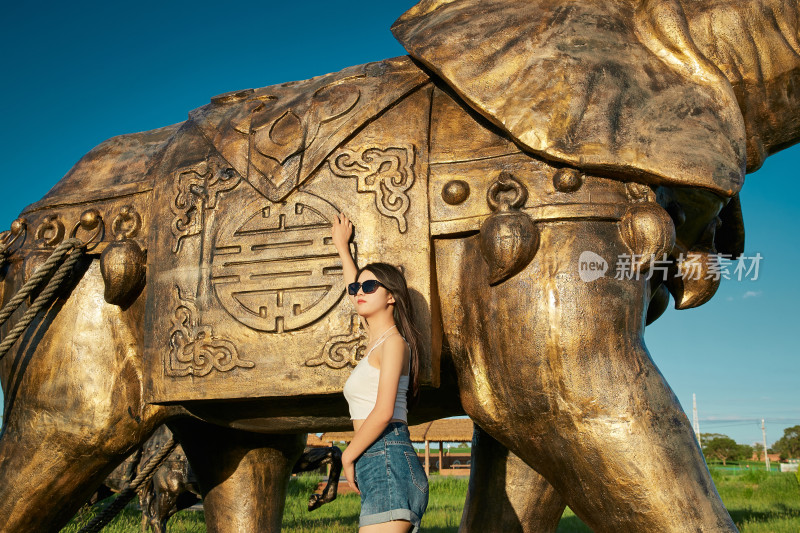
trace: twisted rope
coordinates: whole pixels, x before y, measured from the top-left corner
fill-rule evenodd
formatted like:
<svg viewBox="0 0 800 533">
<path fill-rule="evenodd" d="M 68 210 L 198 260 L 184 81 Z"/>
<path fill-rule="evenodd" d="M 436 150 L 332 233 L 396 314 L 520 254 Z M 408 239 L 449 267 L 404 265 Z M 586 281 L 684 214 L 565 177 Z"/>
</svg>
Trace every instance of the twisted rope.
<svg viewBox="0 0 800 533">
<path fill-rule="evenodd" d="M 101 512 L 79 531 L 79 533 L 97 533 L 115 517 L 127 504 L 131 500 L 142 485 L 151 479 L 157 469 L 174 449 L 178 443 L 171 436 L 156 455 L 151 458 L 133 481 L 124 489 L 120 492 L 113 502 L 106 506 Z"/>
<path fill-rule="evenodd" d="M 4 324 L 7 320 L 25 299 L 39 286 L 42 281 L 48 277 L 68 252 L 74 248 L 80 248 L 84 244 L 81 240 L 75 238 L 66 240 L 59 244 L 45 262 L 35 271 L 31 277 L 16 294 L 3 308 L 0 312 L 0 325 Z"/>
<path fill-rule="evenodd" d="M 49 305 L 65 278 L 70 275 L 74 266 L 84 253 L 84 243 L 78 239 L 68 239 L 59 245 L 45 262 L 31 277 L 0 312 L 0 325 L 4 324 L 25 299 L 49 276 L 66 254 L 72 251 L 68 258 L 64 261 L 50 280 L 45 288 L 0 344 L 0 360 L 7 353 L 40 311 Z"/>
</svg>

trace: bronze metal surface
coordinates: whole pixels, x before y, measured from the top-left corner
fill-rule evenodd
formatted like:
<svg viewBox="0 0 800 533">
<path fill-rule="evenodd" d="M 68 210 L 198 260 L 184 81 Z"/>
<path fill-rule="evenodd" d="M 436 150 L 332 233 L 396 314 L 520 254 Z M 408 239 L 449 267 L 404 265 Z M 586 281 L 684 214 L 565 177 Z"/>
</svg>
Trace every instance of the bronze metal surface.
<svg viewBox="0 0 800 533">
<path fill-rule="evenodd" d="M 659 183 L 702 186 L 729 195 L 742 187 L 745 161 L 744 124 L 732 87 L 719 70 L 698 52 L 688 33 L 678 2 L 660 1 L 644 2 L 593 0 L 574 2 L 499 0 L 471 0 L 454 2 L 423 1 L 394 23 L 393 32 L 411 54 L 447 81 L 474 109 L 508 132 L 530 151 L 571 165 Z M 680 138 L 692 141 L 686 145 L 675 141 Z"/>
<path fill-rule="evenodd" d="M 602 277 L 590 282 L 580 280 L 576 265 L 582 251 L 590 250 L 607 259 L 625 251 L 616 222 L 596 219 L 541 223 L 541 244 L 536 256 L 522 272 L 474 298 L 478 287 L 488 287 L 490 269 L 481 256 L 479 237 L 435 241 L 438 270 L 449 282 L 440 284 L 443 318 L 459 378 L 460 395 L 467 414 L 491 435 L 542 475 L 581 519 L 595 531 L 735 531 L 734 526 L 717 495 L 686 416 L 643 345 L 645 281 Z M 516 329 L 498 328 L 509 321 L 519 324 Z"/>
<path fill-rule="evenodd" d="M 496 531 L 506 533 L 536 533 L 556 530 L 566 505 L 553 486 L 521 459 L 476 425 L 472 442 L 471 465 L 468 493 L 460 525 L 459 532 Z"/>
<path fill-rule="evenodd" d="M 222 94 L 175 126 L 112 138 L 91 151 L 40 201 L 30 206 L 0 240 L 2 299 L 7 302 L 65 238 L 87 240 L 87 254 L 51 307 L 36 319 L 0 365 L 6 402 L 0 454 L 0 531 L 56 531 L 116 465 L 165 421 L 176 433 L 200 479 L 210 531 L 278 531 L 288 473 L 308 433 L 351 428 L 341 386 L 364 352 L 358 317 L 344 296 L 340 262 L 330 239 L 330 218 L 344 211 L 356 224 L 352 251 L 359 264 L 380 260 L 401 265 L 409 284 L 424 340 L 420 363 L 423 403 L 409 414 L 412 424 L 465 412 L 482 428 L 475 440 L 473 477 L 460 531 L 480 533 L 497 523 L 516 531 L 552 531 L 565 503 L 595 531 L 735 531 L 720 500 L 683 411 L 646 350 L 642 331 L 667 308 L 670 292 L 678 309 L 701 305 L 713 296 L 717 283 L 680 277 L 691 268 L 713 272 L 716 252 L 742 254 L 745 230 L 738 195 L 746 169 L 756 169 L 767 155 L 800 140 L 797 82 L 800 64 L 798 3 L 775 0 L 682 3 L 677 0 L 608 1 L 423 0 L 392 28 L 412 56 L 371 63 L 299 82 Z M 630 258 L 631 275 L 581 277 L 581 256 L 588 251 L 608 267 L 622 257 Z"/>
<path fill-rule="evenodd" d="M 269 199 L 272 189 L 260 190 L 229 166 L 231 145 L 245 150 L 247 143 L 226 143 L 225 133 L 241 135 L 222 123 L 218 137 L 211 137 L 195 112 L 182 130 L 186 133 L 167 150 L 161 162 L 153 198 L 154 228 L 148 258 L 148 300 L 146 352 L 147 400 L 152 402 L 338 393 L 364 350 L 357 317 L 344 292 L 340 262 L 330 238 L 330 221 L 340 210 L 348 214 L 357 229 L 353 247 L 360 264 L 377 261 L 402 248 L 405 252 L 393 259 L 405 271 L 419 314 L 418 326 L 425 338 L 420 361 L 421 383 L 437 385 L 439 352 L 431 340 L 438 321 L 430 319 L 431 281 L 427 188 L 427 140 L 431 91 L 429 84 L 408 94 L 398 91 L 390 109 L 375 109 L 375 102 L 364 102 L 373 120 L 340 146 L 328 140 L 322 165 L 280 203 Z M 375 74 L 370 78 L 317 81 L 309 89 L 302 83 L 292 87 L 295 100 L 313 88 L 318 93 L 333 84 L 337 91 L 352 95 L 342 113 L 360 113 L 358 94 L 373 86 L 391 82 L 397 74 Z M 321 128 L 316 112 L 311 109 L 304 128 Z M 247 101 L 225 103 L 236 118 Z M 394 72 L 382 65 L 367 66 L 362 71 Z M 408 85 L 419 85 L 419 70 L 415 70 Z M 277 114 L 278 126 L 287 115 Z M 358 127 L 367 118 L 359 116 Z"/>
</svg>

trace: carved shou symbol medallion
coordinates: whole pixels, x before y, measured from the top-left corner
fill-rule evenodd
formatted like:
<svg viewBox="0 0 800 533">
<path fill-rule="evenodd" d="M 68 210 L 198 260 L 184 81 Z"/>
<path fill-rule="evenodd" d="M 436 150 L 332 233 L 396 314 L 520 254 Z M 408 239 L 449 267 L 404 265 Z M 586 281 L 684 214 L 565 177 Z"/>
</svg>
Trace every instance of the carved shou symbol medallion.
<svg viewBox="0 0 800 533">
<path fill-rule="evenodd" d="M 218 299 L 227 312 L 238 321 L 256 330 L 279 333 L 303 328 L 326 314 L 338 301 L 344 292 L 341 276 L 341 264 L 330 238 L 331 218 L 338 212 L 332 205 L 312 194 L 297 191 L 286 203 L 269 204 L 249 217 L 243 224 L 234 223 L 221 229 L 214 243 L 211 278 Z"/>
<path fill-rule="evenodd" d="M 415 153 L 413 145 L 383 148 L 377 147 L 370 147 L 357 152 L 346 149 L 342 149 L 329 159 L 330 168 L 335 175 L 345 178 L 357 177 L 357 192 L 374 192 L 376 208 L 384 216 L 394 218 L 397 222 L 400 233 L 404 233 L 408 230 L 405 215 L 410 206 L 410 199 L 407 192 L 413 185 L 415 180 L 414 167 Z"/>
</svg>

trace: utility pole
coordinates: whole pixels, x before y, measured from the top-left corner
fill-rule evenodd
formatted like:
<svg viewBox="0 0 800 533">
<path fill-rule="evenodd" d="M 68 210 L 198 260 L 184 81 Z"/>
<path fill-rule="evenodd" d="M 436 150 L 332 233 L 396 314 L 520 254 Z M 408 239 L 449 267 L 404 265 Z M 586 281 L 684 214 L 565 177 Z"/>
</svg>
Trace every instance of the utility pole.
<svg viewBox="0 0 800 533">
<path fill-rule="evenodd" d="M 701 441 L 699 424 L 697 408 L 696 399 L 696 394 L 693 393 L 693 429 L 695 433 L 698 443 L 702 448 L 702 443 Z"/>
<path fill-rule="evenodd" d="M 765 422 L 762 418 L 762 430 L 763 446 L 765 458 L 765 465 L 768 472 L 770 471 L 770 463 L 768 455 L 765 428 Z"/>
</svg>

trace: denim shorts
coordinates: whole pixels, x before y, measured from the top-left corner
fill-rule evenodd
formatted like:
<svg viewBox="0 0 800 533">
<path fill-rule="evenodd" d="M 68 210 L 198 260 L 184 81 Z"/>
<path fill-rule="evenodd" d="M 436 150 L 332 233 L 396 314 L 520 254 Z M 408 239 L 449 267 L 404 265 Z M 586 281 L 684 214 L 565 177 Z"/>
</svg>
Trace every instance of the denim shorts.
<svg viewBox="0 0 800 533">
<path fill-rule="evenodd" d="M 412 533 L 418 533 L 421 519 L 428 503 L 428 480 L 410 440 L 408 426 L 397 421 L 389 424 L 375 442 L 368 447 L 355 463 L 355 479 L 361 493 L 361 509 L 359 527 L 396 520 L 408 520 L 413 526 Z"/>
</svg>

